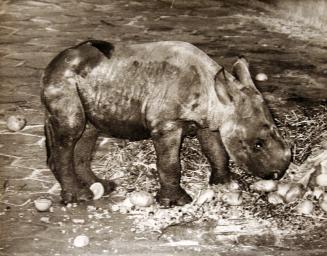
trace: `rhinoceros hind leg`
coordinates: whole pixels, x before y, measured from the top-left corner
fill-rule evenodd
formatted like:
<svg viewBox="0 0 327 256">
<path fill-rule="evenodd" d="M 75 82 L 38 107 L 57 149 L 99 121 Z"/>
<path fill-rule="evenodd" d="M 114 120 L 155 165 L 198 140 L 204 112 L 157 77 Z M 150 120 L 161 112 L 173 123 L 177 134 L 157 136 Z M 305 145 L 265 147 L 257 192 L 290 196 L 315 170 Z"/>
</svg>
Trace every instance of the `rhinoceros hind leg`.
<svg viewBox="0 0 327 256">
<path fill-rule="evenodd" d="M 66 125 L 59 125 L 58 118 L 61 119 L 60 117 L 48 116 L 45 122 L 45 130 L 47 150 L 48 160 L 48 165 L 49 167 L 60 184 L 62 189 L 61 192 L 62 202 L 65 204 L 73 202 L 86 201 L 92 199 L 93 195 L 91 191 L 87 188 L 83 187 L 77 178 L 74 170 L 73 161 L 73 151 L 78 135 L 78 129 L 71 129 L 67 127 L 62 127 Z"/>
<path fill-rule="evenodd" d="M 94 150 L 98 136 L 98 133 L 95 127 L 91 123 L 87 123 L 86 127 L 81 137 L 78 141 L 75 147 L 74 156 L 75 171 L 79 179 L 83 185 L 89 188 L 92 184 L 96 182 L 100 182 L 104 187 L 106 195 L 107 194 L 113 191 L 116 186 L 116 184 L 112 181 L 98 178 L 91 169 L 91 163 Z"/>
</svg>

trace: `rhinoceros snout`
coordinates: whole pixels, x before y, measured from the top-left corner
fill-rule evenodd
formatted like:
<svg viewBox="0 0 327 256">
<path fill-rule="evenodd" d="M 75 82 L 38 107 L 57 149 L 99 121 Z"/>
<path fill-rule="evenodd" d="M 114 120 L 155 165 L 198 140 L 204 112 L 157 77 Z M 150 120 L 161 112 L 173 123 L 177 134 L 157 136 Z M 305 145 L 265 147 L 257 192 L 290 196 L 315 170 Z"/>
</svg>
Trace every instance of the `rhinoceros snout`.
<svg viewBox="0 0 327 256">
<path fill-rule="evenodd" d="M 281 179 L 284 175 L 290 164 L 291 160 L 291 151 L 289 148 L 285 148 L 282 152 L 278 154 L 278 157 L 275 157 L 274 161 L 272 161 L 270 166 L 267 166 L 267 170 L 260 175 L 263 179 L 272 179 L 277 180 Z M 274 157 L 275 156 L 271 157 L 274 158 Z"/>
</svg>

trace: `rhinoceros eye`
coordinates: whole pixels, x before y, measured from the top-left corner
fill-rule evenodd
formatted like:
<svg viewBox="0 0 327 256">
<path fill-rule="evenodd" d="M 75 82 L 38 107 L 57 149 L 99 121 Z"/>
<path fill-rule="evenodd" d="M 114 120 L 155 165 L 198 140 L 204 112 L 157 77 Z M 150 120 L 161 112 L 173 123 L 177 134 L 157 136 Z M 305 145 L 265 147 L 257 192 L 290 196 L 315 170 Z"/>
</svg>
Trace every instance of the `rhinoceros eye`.
<svg viewBox="0 0 327 256">
<path fill-rule="evenodd" d="M 264 146 L 264 141 L 260 139 L 257 139 L 255 143 L 254 148 L 256 151 L 261 150 Z"/>
</svg>

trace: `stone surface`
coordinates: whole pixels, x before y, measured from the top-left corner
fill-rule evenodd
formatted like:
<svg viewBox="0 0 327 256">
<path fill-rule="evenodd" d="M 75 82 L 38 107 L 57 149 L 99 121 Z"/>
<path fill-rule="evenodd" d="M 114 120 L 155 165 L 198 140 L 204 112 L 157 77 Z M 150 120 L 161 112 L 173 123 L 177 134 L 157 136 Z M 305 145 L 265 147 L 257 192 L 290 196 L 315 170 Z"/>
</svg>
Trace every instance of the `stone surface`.
<svg viewBox="0 0 327 256">
<path fill-rule="evenodd" d="M 250 60 L 253 73 L 265 72 L 269 78 L 267 82 L 257 84 L 271 106 L 284 107 L 283 111 L 287 112 L 297 105 L 291 100 L 298 98 L 306 98 L 314 101 L 327 98 L 326 56 L 327 49 L 319 43 L 319 36 L 315 37 L 314 43 L 293 37 L 272 24 L 279 19 L 274 19 L 274 13 L 263 8 L 259 2 L 253 1 L 253 5 L 245 5 L 243 1 L 188 1 L 184 0 L 138 1 L 120 0 L 116 1 L 98 0 L 69 1 L 65 0 L 8 0 L 0 3 L 0 190 L 0 255 L 185 255 L 326 255 L 326 243 L 318 239 L 316 243 L 293 240 L 282 243 L 274 236 L 256 237 L 241 237 L 238 242 L 225 236 L 216 237 L 211 227 L 200 227 L 196 225 L 189 227 L 174 227 L 168 230 L 166 236 L 131 232 L 131 221 L 128 216 L 110 212 L 111 201 L 107 198 L 91 203 L 103 209 L 109 209 L 109 214 L 103 219 L 89 219 L 86 205 L 70 208 L 63 207 L 60 203 L 59 191 L 53 176 L 47 168 L 43 132 L 43 110 L 39 95 L 42 70 L 51 59 L 60 51 L 82 41 L 93 38 L 115 42 L 131 43 L 165 40 L 179 40 L 191 42 L 205 51 L 214 59 L 230 69 L 236 55 L 245 55 Z M 14 133 L 8 131 L 6 127 L 6 118 L 13 114 L 25 115 L 28 124 L 22 131 Z M 53 200 L 53 212 L 40 213 L 35 210 L 32 200 L 45 195 Z M 90 238 L 90 244 L 83 248 L 74 248 L 72 244 L 73 238 L 80 234 L 87 234 Z M 176 240 L 199 240 L 199 245 L 177 246 L 169 246 L 170 239 Z M 76 224 L 71 220 L 75 218 L 84 219 L 86 223 Z M 325 41 L 325 36 L 320 34 L 321 42 Z M 104 149 L 99 158 L 106 154 Z M 271 24 L 264 21 L 269 19 Z"/>
</svg>

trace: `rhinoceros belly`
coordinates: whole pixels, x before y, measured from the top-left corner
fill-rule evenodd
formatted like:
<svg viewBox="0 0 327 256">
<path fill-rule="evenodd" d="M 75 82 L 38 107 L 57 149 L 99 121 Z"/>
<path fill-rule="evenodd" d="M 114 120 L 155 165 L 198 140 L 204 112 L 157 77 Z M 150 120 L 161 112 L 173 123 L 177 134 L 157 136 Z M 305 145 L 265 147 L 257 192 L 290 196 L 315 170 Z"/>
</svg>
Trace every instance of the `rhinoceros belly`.
<svg viewBox="0 0 327 256">
<path fill-rule="evenodd" d="M 85 113 L 89 121 L 97 128 L 102 132 L 110 136 L 125 139 L 133 140 L 137 140 L 146 139 L 150 137 L 150 131 L 146 128 L 141 111 L 141 109 L 138 103 L 130 103 L 127 107 L 127 105 L 118 106 L 113 103 L 111 105 L 109 101 L 102 104 L 91 106 L 89 105 L 85 107 Z"/>
<path fill-rule="evenodd" d="M 146 93 L 144 88 L 141 88 L 134 84 L 130 81 L 119 85 L 115 82 L 106 81 L 105 79 L 95 82 L 96 80 L 92 79 L 87 81 L 82 82 L 79 86 L 79 90 L 81 95 L 81 99 L 87 119 L 97 128 L 102 132 L 110 136 L 124 139 L 137 140 L 146 139 L 150 137 L 150 132 L 146 126 L 145 115 L 144 113 Z"/>
</svg>

